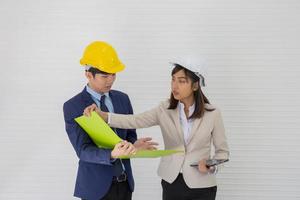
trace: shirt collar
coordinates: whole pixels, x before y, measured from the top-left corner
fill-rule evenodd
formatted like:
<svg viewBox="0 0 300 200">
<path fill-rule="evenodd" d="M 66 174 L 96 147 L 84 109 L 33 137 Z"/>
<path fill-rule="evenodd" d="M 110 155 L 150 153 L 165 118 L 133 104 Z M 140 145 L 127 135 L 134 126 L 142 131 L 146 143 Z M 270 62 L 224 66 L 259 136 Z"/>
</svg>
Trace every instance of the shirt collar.
<svg viewBox="0 0 300 200">
<path fill-rule="evenodd" d="M 106 95 L 104 96 L 109 97 L 109 93 L 108 92 L 104 93 L 99 93 L 94 90 L 87 85 L 86 86 L 86 91 L 93 97 L 99 100 L 101 99 L 101 96 Z"/>
<path fill-rule="evenodd" d="M 179 101 L 178 103 L 178 107 L 180 111 L 181 114 L 184 114 L 185 117 L 185 115 L 184 112 L 185 114 L 184 110 L 184 104 Z M 195 102 L 193 105 L 189 107 L 189 117 L 194 113 L 195 107 Z"/>
</svg>

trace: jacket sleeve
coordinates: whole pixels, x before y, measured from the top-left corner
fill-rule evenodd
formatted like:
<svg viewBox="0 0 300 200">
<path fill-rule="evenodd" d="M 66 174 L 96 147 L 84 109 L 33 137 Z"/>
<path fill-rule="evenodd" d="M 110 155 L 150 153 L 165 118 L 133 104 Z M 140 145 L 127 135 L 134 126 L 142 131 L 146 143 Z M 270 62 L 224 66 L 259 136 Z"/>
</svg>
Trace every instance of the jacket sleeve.
<svg viewBox="0 0 300 200">
<path fill-rule="evenodd" d="M 159 106 L 147 111 L 140 114 L 132 115 L 127 115 L 111 113 L 109 115 L 110 120 L 109 121 L 111 127 L 127 129 L 141 128 L 145 128 L 157 125 L 159 124 L 159 112 L 160 106 Z"/>
<path fill-rule="evenodd" d="M 217 109 L 215 110 L 216 114 L 214 123 L 214 127 L 212 132 L 213 142 L 215 149 L 215 154 L 214 158 L 217 159 L 228 159 L 229 157 L 229 148 L 227 142 L 227 140 L 225 134 L 225 130 L 222 118 L 221 113 L 219 109 Z"/>
<path fill-rule="evenodd" d="M 136 142 L 137 138 L 136 130 L 134 129 L 127 129 L 127 135 L 126 140 L 132 143 L 133 145 Z M 128 103 L 128 114 L 133 114 L 133 109 L 129 98 L 127 95 Z"/>
<path fill-rule="evenodd" d="M 79 159 L 86 162 L 101 164 L 108 165 L 112 165 L 110 161 L 111 161 L 111 150 L 99 148 L 95 145 L 86 132 L 75 122 L 74 118 L 78 117 L 76 111 L 76 107 L 69 102 L 64 104 L 63 109 L 64 113 L 65 127 L 67 133 L 70 141 Z"/>
</svg>

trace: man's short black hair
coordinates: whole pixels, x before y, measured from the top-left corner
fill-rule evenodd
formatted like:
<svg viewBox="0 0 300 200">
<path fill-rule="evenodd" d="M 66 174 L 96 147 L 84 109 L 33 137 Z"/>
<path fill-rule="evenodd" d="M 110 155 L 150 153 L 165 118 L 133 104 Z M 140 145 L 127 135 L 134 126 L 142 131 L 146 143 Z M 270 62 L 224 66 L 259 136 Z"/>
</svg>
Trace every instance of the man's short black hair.
<svg viewBox="0 0 300 200">
<path fill-rule="evenodd" d="M 105 72 L 93 67 L 91 67 L 87 70 L 85 71 L 90 72 L 91 72 L 94 78 L 95 76 L 95 75 L 100 73 L 101 74 L 105 74 L 106 75 L 111 74 L 106 72 Z"/>
</svg>

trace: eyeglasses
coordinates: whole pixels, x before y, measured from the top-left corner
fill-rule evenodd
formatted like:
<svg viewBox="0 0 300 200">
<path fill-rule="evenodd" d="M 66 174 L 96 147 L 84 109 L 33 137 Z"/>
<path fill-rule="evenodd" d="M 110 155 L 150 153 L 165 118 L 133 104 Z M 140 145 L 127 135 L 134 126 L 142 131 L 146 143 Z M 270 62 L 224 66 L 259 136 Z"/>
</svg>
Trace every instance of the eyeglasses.
<svg viewBox="0 0 300 200">
<path fill-rule="evenodd" d="M 106 78 L 112 77 L 112 78 L 116 76 L 116 74 L 115 73 L 109 74 L 110 73 L 105 74 L 101 73 L 96 73 L 99 74 L 101 77 Z"/>
</svg>

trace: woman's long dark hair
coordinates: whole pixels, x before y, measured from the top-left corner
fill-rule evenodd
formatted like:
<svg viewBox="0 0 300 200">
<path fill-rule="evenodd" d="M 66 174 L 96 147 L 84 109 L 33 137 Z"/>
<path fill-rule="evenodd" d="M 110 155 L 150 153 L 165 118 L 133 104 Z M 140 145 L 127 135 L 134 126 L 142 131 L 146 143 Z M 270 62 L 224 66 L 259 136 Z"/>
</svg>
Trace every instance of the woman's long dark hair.
<svg viewBox="0 0 300 200">
<path fill-rule="evenodd" d="M 195 109 L 193 113 L 189 118 L 189 119 L 196 118 L 201 118 L 204 114 L 205 111 L 212 111 L 216 109 L 211 109 L 205 108 L 205 103 L 208 104 L 210 104 L 209 100 L 207 98 L 203 93 L 200 86 L 199 86 L 197 90 L 193 92 L 195 101 Z M 172 71 L 172 76 L 176 73 L 181 70 L 184 70 L 185 75 L 192 81 L 192 85 L 195 83 L 199 84 L 199 77 L 197 76 L 191 71 L 187 69 L 180 65 L 176 64 Z M 171 91 L 170 99 L 170 103 L 168 109 L 176 109 L 178 104 L 178 100 L 176 100 Z"/>
</svg>

